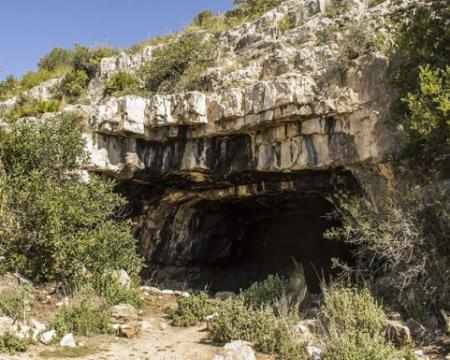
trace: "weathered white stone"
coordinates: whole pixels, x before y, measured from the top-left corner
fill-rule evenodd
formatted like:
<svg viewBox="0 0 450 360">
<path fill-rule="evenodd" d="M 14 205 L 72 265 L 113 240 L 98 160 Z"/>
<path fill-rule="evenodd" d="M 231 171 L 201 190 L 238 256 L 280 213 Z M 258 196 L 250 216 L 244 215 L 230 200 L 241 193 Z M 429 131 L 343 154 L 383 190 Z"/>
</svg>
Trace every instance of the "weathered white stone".
<svg viewBox="0 0 450 360">
<path fill-rule="evenodd" d="M 49 344 L 55 337 L 56 336 L 56 332 L 55 330 L 51 330 L 44 333 L 40 336 L 40 341 L 45 344 Z"/>
<path fill-rule="evenodd" d="M 62 347 L 69 347 L 73 348 L 76 347 L 76 342 L 74 337 L 72 333 L 68 333 L 70 334 L 67 334 L 60 340 L 59 345 Z"/>
</svg>

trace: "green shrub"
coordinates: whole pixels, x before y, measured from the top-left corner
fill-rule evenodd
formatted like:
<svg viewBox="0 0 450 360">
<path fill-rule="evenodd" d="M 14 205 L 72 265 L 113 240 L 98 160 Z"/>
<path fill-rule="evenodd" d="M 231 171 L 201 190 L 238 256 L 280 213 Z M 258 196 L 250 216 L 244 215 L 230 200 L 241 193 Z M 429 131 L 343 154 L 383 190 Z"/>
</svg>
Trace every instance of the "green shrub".
<svg viewBox="0 0 450 360">
<path fill-rule="evenodd" d="M 61 99 L 66 98 L 70 100 L 73 100 L 81 96 L 87 87 L 89 82 L 89 78 L 85 71 L 81 70 L 76 71 L 72 70 L 65 75 L 61 82 L 54 87 L 53 92 L 55 96 Z"/>
<path fill-rule="evenodd" d="M 243 300 L 244 300 L 246 306 L 255 308 L 259 308 L 266 305 L 271 306 L 286 292 L 287 286 L 287 281 L 279 276 L 277 275 L 269 275 L 267 279 L 263 281 L 254 283 L 248 288 L 240 292 Z"/>
<path fill-rule="evenodd" d="M 112 75 L 110 79 L 106 82 L 103 88 L 103 93 L 105 96 L 109 96 L 113 95 L 118 96 L 133 94 L 139 93 L 141 91 L 140 87 L 140 83 L 137 77 L 133 74 L 126 72 L 121 71 Z"/>
<path fill-rule="evenodd" d="M 10 210 L 20 231 L 7 232 L 11 236 L 2 239 L 2 254 L 5 258 L 5 264 L 10 269 L 21 273 L 35 281 L 60 280 L 72 287 L 77 283 L 110 271 L 123 269 L 134 278 L 142 267 L 142 260 L 137 256 L 129 222 L 120 219 L 120 208 L 125 205 L 125 199 L 113 192 L 114 183 L 103 181 L 94 174 L 87 183 L 81 181 L 79 171 L 87 159 L 87 155 L 80 129 L 81 118 L 75 114 L 64 114 L 42 122 L 19 123 L 11 126 L 11 131 L 3 138 L 0 157 L 5 173 L 4 189 Z"/>
<path fill-rule="evenodd" d="M 144 64 L 140 70 L 140 76 L 144 79 L 146 88 L 152 92 L 164 93 L 183 90 L 197 90 L 200 86 L 200 77 L 205 70 L 216 61 L 218 45 L 216 39 L 205 40 L 201 34 L 187 33 L 162 47 L 155 50 L 152 60 L 146 64 Z"/>
<path fill-rule="evenodd" d="M 372 336 L 380 335 L 384 331 L 387 324 L 387 319 L 382 309 L 366 288 L 362 290 L 347 288 L 336 288 L 332 286 L 323 289 L 324 302 L 319 315 L 320 326 L 325 336 L 331 336 L 355 332 L 362 333 L 366 333 Z"/>
<path fill-rule="evenodd" d="M 412 352 L 400 351 L 388 344 L 386 344 L 384 338 L 380 336 L 371 336 L 365 333 L 355 332 L 353 333 L 347 333 L 328 343 L 326 352 L 324 356 L 324 360 L 402 360 L 415 360 L 416 358 Z"/>
<path fill-rule="evenodd" d="M 118 55 L 118 50 L 102 46 L 100 47 L 91 48 L 80 45 L 76 45 L 73 54 L 72 69 L 75 71 L 84 71 L 87 75 L 89 79 L 92 79 L 95 75 L 98 69 L 98 67 L 102 58 L 110 57 Z"/>
<path fill-rule="evenodd" d="M 55 48 L 50 51 L 50 53 L 46 55 L 40 60 L 38 64 L 39 70 L 45 70 L 51 72 L 53 72 L 57 70 L 71 67 L 73 62 L 73 51 L 67 49 L 61 48 Z"/>
<path fill-rule="evenodd" d="M 234 299 L 230 299 L 224 302 L 218 309 L 218 314 L 208 324 L 209 337 L 215 342 L 223 344 L 235 340 L 242 340 L 252 342 L 259 351 L 272 354 L 278 354 L 281 359 L 288 359 L 299 356 L 305 352 L 305 345 L 296 338 L 295 334 L 292 330 L 292 320 L 287 319 L 281 320 L 277 319 L 273 311 L 270 307 L 255 309 L 247 306 L 241 297 Z"/>
<path fill-rule="evenodd" d="M 339 204 L 339 214 L 343 227 L 327 232 L 327 237 L 343 241 L 354 247 L 354 251 L 356 263 L 351 272 L 354 278 L 364 281 L 372 278 L 375 290 L 391 302 L 400 305 L 402 310 L 417 318 L 418 313 L 437 312 L 441 309 L 448 309 L 450 302 L 450 286 L 447 286 L 450 266 L 450 248 L 447 240 L 450 229 L 450 192 L 440 184 L 431 183 L 424 187 L 407 185 L 398 186 L 393 190 L 380 194 L 376 205 L 365 197 L 343 198 Z M 418 174 L 405 173 L 402 178 L 419 178 Z"/>
<path fill-rule="evenodd" d="M 106 307 L 100 304 L 83 300 L 77 304 L 63 305 L 58 311 L 53 321 L 49 324 L 49 328 L 57 330 L 57 336 L 60 338 L 68 333 L 72 333 L 76 335 L 85 336 L 89 336 L 97 334 L 107 334 L 112 333 L 111 320 L 111 313 Z"/>
<path fill-rule="evenodd" d="M 14 354 L 18 352 L 26 352 L 30 344 L 30 340 L 27 338 L 20 338 L 14 334 L 8 332 L 3 335 L 0 336 L 0 352 L 6 352 L 12 354 Z"/>
<path fill-rule="evenodd" d="M 18 85 L 18 81 L 15 79 L 13 75 L 8 75 L 5 80 L 1 81 L 0 82 L 0 100 L 4 100 L 15 95 L 15 89 L 16 89 Z"/>
<path fill-rule="evenodd" d="M 59 100 L 53 100 L 43 101 L 29 100 L 25 99 L 18 102 L 16 106 L 9 112 L 4 117 L 15 120 L 24 117 L 37 117 L 45 113 L 60 111 L 61 103 Z"/>
<path fill-rule="evenodd" d="M 277 275 L 271 275 L 265 280 L 261 282 L 256 282 L 246 289 L 241 291 L 240 295 L 247 307 L 260 308 L 264 306 L 270 306 L 274 311 L 277 316 L 299 315 L 300 307 L 307 294 L 307 286 L 302 267 L 295 263 L 296 267 L 289 276 L 284 278 Z"/>
<path fill-rule="evenodd" d="M 206 316 L 211 315 L 214 309 L 213 305 L 209 300 L 207 293 L 201 292 L 200 294 L 186 298 L 184 297 L 177 297 L 177 309 L 166 308 L 166 313 L 171 320 L 173 325 L 178 326 L 186 327 L 195 325 L 206 320 Z"/>
<path fill-rule="evenodd" d="M 133 284 L 129 287 L 121 285 L 117 275 L 115 273 L 107 272 L 92 277 L 83 287 L 86 291 L 91 292 L 102 298 L 107 304 L 112 306 L 124 303 L 130 304 L 138 308 L 144 304 L 139 289 Z"/>
<path fill-rule="evenodd" d="M 403 146 L 400 153 L 402 159 L 406 159 L 413 166 L 421 165 L 421 171 L 430 173 L 431 169 L 436 169 L 436 163 L 440 161 L 444 162 L 443 168 L 448 171 L 445 161 L 450 144 L 449 101 L 449 70 L 450 48 L 447 43 L 450 36 L 450 5 L 447 1 L 439 0 L 432 3 L 415 6 L 396 22 L 397 30 L 395 34 L 395 44 L 391 61 L 392 66 L 391 81 L 398 95 L 392 109 L 392 125 L 401 131 L 403 138 Z"/>
<path fill-rule="evenodd" d="M 16 285 L 18 286 L 13 286 L 0 290 L 0 316 L 5 316 L 10 317 L 16 320 L 25 321 L 28 319 L 30 310 L 31 301 L 31 297 L 32 287 L 27 285 L 25 286 L 20 286 Z"/>
</svg>

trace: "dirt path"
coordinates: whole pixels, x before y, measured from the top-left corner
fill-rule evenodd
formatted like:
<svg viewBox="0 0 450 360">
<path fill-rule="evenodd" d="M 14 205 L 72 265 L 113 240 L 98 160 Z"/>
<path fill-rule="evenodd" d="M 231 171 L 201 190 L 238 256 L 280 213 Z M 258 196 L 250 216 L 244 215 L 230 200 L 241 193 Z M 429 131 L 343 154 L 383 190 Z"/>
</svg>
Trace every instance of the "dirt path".
<svg viewBox="0 0 450 360">
<path fill-rule="evenodd" d="M 77 342 L 82 345 L 74 349 L 62 348 L 57 345 L 52 346 L 32 345 L 27 353 L 12 356 L 0 355 L 0 360 L 24 360 L 57 359 L 104 360 L 210 360 L 219 352 L 220 348 L 208 342 L 205 324 L 187 328 L 172 327 L 164 316 L 163 308 L 175 305 L 175 296 L 157 295 L 149 297 L 143 309 L 141 323 L 142 329 L 139 335 L 132 339 L 128 339 L 111 336 L 96 336 L 89 338 L 82 338 L 76 337 Z M 260 357 L 259 360 L 270 359 L 269 357 Z"/>
</svg>

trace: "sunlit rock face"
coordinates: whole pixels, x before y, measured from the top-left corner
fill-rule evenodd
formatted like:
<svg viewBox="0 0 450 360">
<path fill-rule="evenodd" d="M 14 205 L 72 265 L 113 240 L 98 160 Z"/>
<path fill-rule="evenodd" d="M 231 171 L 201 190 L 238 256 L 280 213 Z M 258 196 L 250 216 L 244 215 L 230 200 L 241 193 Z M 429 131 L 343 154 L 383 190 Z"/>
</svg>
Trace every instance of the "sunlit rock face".
<svg viewBox="0 0 450 360">
<path fill-rule="evenodd" d="M 203 91 L 156 95 L 145 98 L 135 96 L 101 99 L 90 110 L 90 131 L 86 134 L 92 161 L 91 170 L 119 178 L 121 190 L 129 197 L 140 250 L 150 263 L 145 275 L 172 286 L 183 283 L 200 287 L 208 284 L 212 290 L 235 290 L 270 274 L 291 271 L 294 259 L 302 263 L 311 288 L 317 289 L 317 274 L 330 274 L 332 256 L 349 260 L 349 248 L 323 239 L 323 231 L 338 223 L 325 217 L 334 209 L 328 199 L 341 190 L 357 191 L 361 184 L 354 179 L 363 164 L 378 164 L 392 143 L 390 132 L 383 124 L 391 96 L 386 84 L 387 59 L 381 52 L 373 51 L 351 60 L 342 58 L 347 34 L 336 31 L 323 38 L 322 33 L 332 26 L 353 20 L 365 21 L 368 32 L 386 31 L 383 19 L 392 9 L 389 4 L 370 9 L 358 1 L 347 15 L 331 19 L 324 14 L 326 1 L 290 1 L 264 15 L 261 19 L 224 33 L 220 38 L 221 54 L 217 66 L 205 73 Z M 136 55 L 121 54 L 117 58 L 103 59 L 98 77 L 90 89 L 94 97 L 98 86 L 118 70 L 133 70 L 152 56 L 153 48 L 148 48 Z M 287 15 L 294 19 L 295 27 L 283 34 L 278 25 Z"/>
<path fill-rule="evenodd" d="M 410 5 L 409 0 L 396 5 L 388 1 L 371 9 L 362 1 L 354 0 L 352 9 L 344 15 L 331 18 L 326 13 L 327 0 L 292 0 L 284 3 L 252 23 L 245 24 L 220 35 L 220 55 L 216 66 L 203 74 L 203 88 L 198 91 L 147 96 L 102 97 L 102 85 L 117 71 L 136 71 L 142 63 L 152 58 L 155 47 L 149 47 L 134 55 L 123 53 L 117 57 L 102 59 L 98 75 L 89 85 L 90 105 L 69 106 L 65 111 L 82 111 L 88 119 L 84 134 L 91 159 L 90 171 L 117 178 L 120 190 L 130 198 L 130 210 L 141 252 L 148 260 L 146 274 L 166 283 L 188 282 L 200 286 L 208 284 L 217 289 L 236 289 L 271 273 L 288 271 L 293 259 L 302 262 L 313 288 L 315 273 L 330 272 L 331 256 L 347 258 L 349 249 L 323 240 L 323 231 L 337 223 L 325 219 L 333 207 L 327 199 L 340 190 L 356 190 L 364 185 L 358 175 L 362 166 L 378 164 L 394 142 L 392 132 L 384 123 L 392 96 L 387 82 L 388 60 L 382 52 L 375 49 L 347 58 L 345 48 L 353 40 L 342 25 L 356 21 L 363 24 L 368 36 L 389 33 L 389 16 Z M 294 21 L 292 29 L 282 32 L 279 26 L 288 15 Z M 46 98 L 46 87 L 34 92 L 32 96 Z"/>
</svg>

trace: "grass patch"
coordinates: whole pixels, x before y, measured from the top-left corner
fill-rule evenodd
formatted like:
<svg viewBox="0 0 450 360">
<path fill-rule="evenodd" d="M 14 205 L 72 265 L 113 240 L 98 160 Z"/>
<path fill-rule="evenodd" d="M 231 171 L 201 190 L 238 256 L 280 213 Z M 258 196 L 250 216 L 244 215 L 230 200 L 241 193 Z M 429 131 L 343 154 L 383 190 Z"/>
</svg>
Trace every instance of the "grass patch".
<svg viewBox="0 0 450 360">
<path fill-rule="evenodd" d="M 5 316 L 10 317 L 16 320 L 25 321 L 28 319 L 30 310 L 31 297 L 32 287 L 27 285 L 28 286 L 16 286 L 5 289 L 0 292 L 0 316 Z"/>
<path fill-rule="evenodd" d="M 75 348 L 60 348 L 53 350 L 48 350 L 40 352 L 38 356 L 45 358 L 74 358 L 83 357 L 91 355 L 98 353 L 101 349 L 96 346 L 78 346 Z"/>
</svg>

